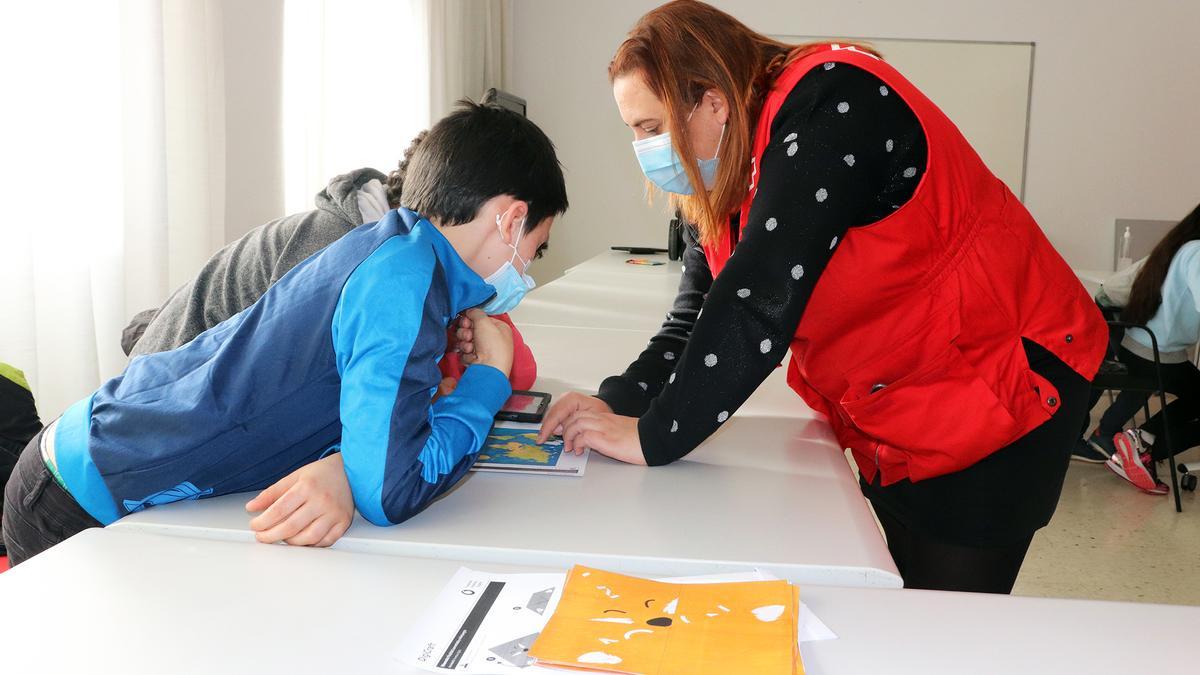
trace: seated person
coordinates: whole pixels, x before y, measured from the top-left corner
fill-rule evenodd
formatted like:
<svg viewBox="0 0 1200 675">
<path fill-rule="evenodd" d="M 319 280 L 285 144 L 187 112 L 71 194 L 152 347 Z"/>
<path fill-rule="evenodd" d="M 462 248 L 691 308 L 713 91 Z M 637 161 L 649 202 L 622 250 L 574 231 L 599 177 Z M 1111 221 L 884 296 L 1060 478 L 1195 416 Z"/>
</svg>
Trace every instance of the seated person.
<svg viewBox="0 0 1200 675">
<path fill-rule="evenodd" d="M 1132 286 L 1147 258 L 1142 258 L 1114 273 L 1102 282 L 1094 298 L 1101 311 L 1108 320 L 1121 319 L 1120 312 L 1128 301 Z M 1098 428 L 1089 435 L 1091 421 L 1090 411 L 1095 409 L 1104 392 L 1095 388 L 1090 392 L 1089 415 L 1084 419 L 1081 429 L 1081 436 L 1074 445 L 1071 460 L 1099 464 L 1106 463 L 1115 452 L 1112 433 L 1105 434 Z M 1118 392 L 1111 406 L 1120 411 L 1128 411 L 1128 417 L 1122 420 L 1110 415 L 1105 424 L 1114 432 L 1124 426 L 1149 397 L 1149 393 L 1127 390 Z M 1122 372 L 1128 368 L 1120 364 L 1115 358 L 1125 334 L 1125 327 L 1109 324 L 1109 350 L 1100 371 L 1119 368 Z"/>
<path fill-rule="evenodd" d="M 511 338 L 507 325 L 488 317 L 514 308 L 532 284 L 526 273 L 529 262 L 546 243 L 555 217 L 567 208 L 563 175 L 550 140 L 524 116 L 498 108 L 468 103 L 435 125 L 413 155 L 400 199 L 404 207 L 369 225 L 359 227 L 295 266 L 250 306 L 174 350 L 134 358 L 124 372 L 69 409 L 37 435 L 24 450 L 5 492 L 4 535 L 14 565 L 87 528 L 107 525 L 131 513 L 165 503 L 261 489 L 329 453 L 340 451 L 356 509 L 369 521 L 380 526 L 404 522 L 460 480 L 473 463 L 496 414 L 510 394 Z M 463 349 L 468 366 L 454 390 L 435 400 L 448 327 L 464 311 L 470 319 Z M 336 539 L 341 534 L 304 503 L 293 512 L 311 520 L 300 536 Z"/>
<path fill-rule="evenodd" d="M 1200 372 L 1189 357 L 1200 338 L 1200 209 L 1199 205 L 1168 233 L 1154 249 L 1136 274 L 1121 316 L 1122 320 L 1147 326 L 1157 339 L 1164 389 L 1176 397 L 1167 407 L 1168 433 L 1176 453 L 1200 444 Z M 1147 394 L 1122 392 L 1104 414 L 1088 442 L 1110 456 L 1105 463 L 1112 471 L 1139 489 L 1152 494 L 1166 494 L 1169 488 L 1156 477 L 1154 462 L 1167 459 L 1166 444 L 1163 440 L 1164 424 L 1162 411 L 1154 415 L 1139 429 L 1122 430 L 1123 426 L 1145 402 Z M 1121 340 L 1117 356 L 1133 376 L 1154 376 L 1154 354 L 1150 337 L 1143 329 L 1128 329 Z"/>
</svg>

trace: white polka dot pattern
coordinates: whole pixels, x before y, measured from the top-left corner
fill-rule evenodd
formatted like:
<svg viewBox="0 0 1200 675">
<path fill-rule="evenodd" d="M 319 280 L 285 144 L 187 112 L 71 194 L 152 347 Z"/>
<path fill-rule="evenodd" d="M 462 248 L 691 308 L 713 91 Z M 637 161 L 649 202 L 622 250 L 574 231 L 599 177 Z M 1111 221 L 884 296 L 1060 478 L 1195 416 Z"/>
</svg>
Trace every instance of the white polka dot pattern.
<svg viewBox="0 0 1200 675">
<path fill-rule="evenodd" d="M 778 136 L 772 136 L 768 152 L 751 165 L 751 189 L 758 189 L 757 211 L 747 224 L 768 233 L 743 237 L 741 253 L 758 262 L 743 266 L 721 286 L 723 294 L 710 320 L 715 331 L 697 335 L 690 329 L 702 319 L 708 269 L 691 264 L 687 272 L 697 283 L 681 291 L 678 317 L 673 308 L 663 332 L 683 339 L 672 343 L 656 341 L 644 360 L 644 371 L 630 369 L 625 378 L 646 393 L 639 397 L 636 389 L 620 389 L 633 405 L 648 396 L 648 382 L 663 390 L 650 412 L 659 428 L 670 430 L 654 463 L 675 458 L 731 418 L 733 401 L 743 399 L 751 379 L 740 373 L 770 369 L 786 354 L 795 328 L 776 325 L 793 314 L 786 310 L 807 298 L 823 267 L 835 254 L 841 237 L 858 217 L 878 219 L 891 212 L 889 206 L 905 204 L 925 168 L 923 139 L 918 121 L 885 82 L 831 62 L 815 72 L 779 110 Z M 687 387 L 675 379 L 683 362 L 689 364 Z M 704 391 L 707 405 L 696 406 L 693 392 Z M 741 345 L 745 353 L 730 352 L 726 343 Z M 690 338 L 691 350 L 686 356 L 679 345 Z M 829 244 L 826 253 L 818 250 L 820 240 Z M 746 317 L 759 316 L 769 321 L 746 321 Z M 763 183 L 764 175 L 781 179 Z M 676 433 L 687 424 L 688 434 Z M 756 347 L 761 358 L 752 357 Z"/>
</svg>

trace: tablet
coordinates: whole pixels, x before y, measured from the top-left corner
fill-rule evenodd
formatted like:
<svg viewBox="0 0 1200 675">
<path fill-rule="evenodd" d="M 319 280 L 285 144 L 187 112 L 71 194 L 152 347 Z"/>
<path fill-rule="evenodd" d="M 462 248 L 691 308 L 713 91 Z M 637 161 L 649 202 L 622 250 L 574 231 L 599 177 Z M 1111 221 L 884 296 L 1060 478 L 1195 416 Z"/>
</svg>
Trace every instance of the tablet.
<svg viewBox="0 0 1200 675">
<path fill-rule="evenodd" d="M 537 423 L 541 422 L 552 398 L 550 394 L 531 391 L 514 391 L 495 418 L 499 420 L 530 423 Z"/>
</svg>

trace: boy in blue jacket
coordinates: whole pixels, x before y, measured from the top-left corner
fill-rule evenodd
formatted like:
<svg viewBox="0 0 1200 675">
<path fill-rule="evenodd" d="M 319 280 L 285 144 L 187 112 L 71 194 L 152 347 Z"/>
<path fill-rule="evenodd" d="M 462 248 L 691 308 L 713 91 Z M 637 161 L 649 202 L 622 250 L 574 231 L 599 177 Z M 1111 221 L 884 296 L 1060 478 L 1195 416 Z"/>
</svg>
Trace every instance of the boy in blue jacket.
<svg viewBox="0 0 1200 675">
<path fill-rule="evenodd" d="M 545 248 L 554 218 L 568 207 L 563 176 L 551 142 L 532 122 L 511 111 L 468 103 L 435 125 L 412 159 L 399 208 L 374 224 L 361 226 L 293 268 L 251 306 L 174 350 L 135 358 L 124 372 L 69 409 L 27 445 L 6 489 L 2 529 L 14 565 L 85 529 L 111 523 L 130 513 L 169 502 L 263 489 L 300 467 L 340 450 L 356 509 L 378 526 L 402 523 L 460 480 L 474 461 L 496 413 L 511 393 L 512 338 L 507 326 L 487 316 L 509 312 L 534 284 L 527 274 L 529 262 Z M 453 391 L 435 399 L 448 326 L 461 315 L 468 317 L 470 365 Z"/>
</svg>

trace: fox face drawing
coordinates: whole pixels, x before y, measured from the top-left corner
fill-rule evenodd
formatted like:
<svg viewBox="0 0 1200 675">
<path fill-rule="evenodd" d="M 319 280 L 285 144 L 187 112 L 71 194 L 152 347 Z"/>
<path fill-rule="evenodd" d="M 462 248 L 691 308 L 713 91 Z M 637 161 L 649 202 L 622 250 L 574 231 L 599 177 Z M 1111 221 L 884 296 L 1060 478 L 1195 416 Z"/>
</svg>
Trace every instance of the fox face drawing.
<svg viewBox="0 0 1200 675">
<path fill-rule="evenodd" d="M 786 581 L 721 584 L 668 584 L 580 567 L 572 569 L 559 607 L 529 654 L 543 663 L 624 673 L 796 673 L 799 661 L 795 646 L 795 620 L 798 601 L 793 588 Z"/>
</svg>

